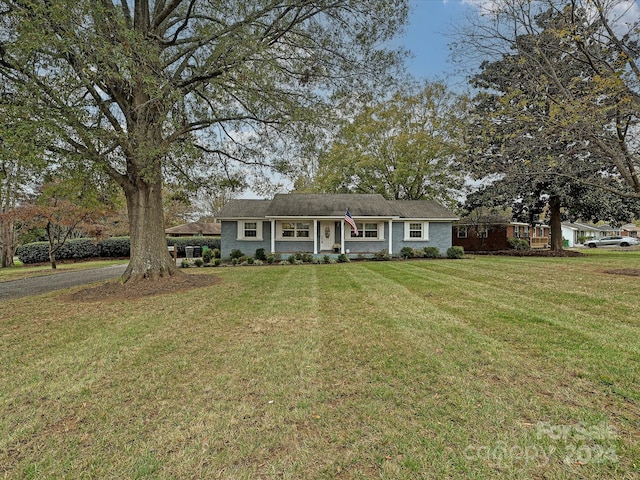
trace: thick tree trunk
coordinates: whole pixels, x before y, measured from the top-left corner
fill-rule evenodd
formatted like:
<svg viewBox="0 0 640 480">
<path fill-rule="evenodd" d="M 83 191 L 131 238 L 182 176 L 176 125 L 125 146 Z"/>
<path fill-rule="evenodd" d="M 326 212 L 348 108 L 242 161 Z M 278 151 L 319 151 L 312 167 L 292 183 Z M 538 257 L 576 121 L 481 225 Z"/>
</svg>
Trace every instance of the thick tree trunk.
<svg viewBox="0 0 640 480">
<path fill-rule="evenodd" d="M 14 266 L 13 258 L 15 253 L 14 234 L 14 230 L 13 221 L 9 219 L 0 220 L 0 268 L 5 268 Z"/>
<path fill-rule="evenodd" d="M 550 212 L 551 243 L 551 251 L 563 251 L 563 245 L 561 219 L 561 208 L 560 199 L 557 195 L 552 195 L 549 200 Z"/>
<path fill-rule="evenodd" d="M 123 281 L 128 282 L 146 279 L 152 280 L 173 275 L 180 274 L 175 262 L 168 251 L 164 229 L 164 223 L 162 197 L 162 183 L 160 179 L 153 185 L 139 178 L 136 184 L 125 189 L 129 219 L 130 231 L 130 262 L 123 275 Z"/>
</svg>

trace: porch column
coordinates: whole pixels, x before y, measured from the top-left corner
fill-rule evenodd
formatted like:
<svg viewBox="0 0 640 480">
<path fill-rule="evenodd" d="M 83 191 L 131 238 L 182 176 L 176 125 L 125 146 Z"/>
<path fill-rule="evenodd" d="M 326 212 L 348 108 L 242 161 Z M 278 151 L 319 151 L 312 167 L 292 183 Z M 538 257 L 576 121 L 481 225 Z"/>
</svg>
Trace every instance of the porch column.
<svg viewBox="0 0 640 480">
<path fill-rule="evenodd" d="M 318 223 L 317 219 L 313 219 L 313 254 L 316 255 L 318 254 Z"/>
<path fill-rule="evenodd" d="M 393 221 L 391 220 L 390 219 L 388 223 L 389 229 L 388 248 L 388 254 L 391 256 L 393 252 L 392 247 L 392 236 L 393 232 L 392 229 Z"/>
<path fill-rule="evenodd" d="M 275 219 L 271 219 L 270 239 L 271 247 L 271 254 L 275 254 L 275 233 L 276 223 Z"/>
<path fill-rule="evenodd" d="M 340 253 L 343 254 L 345 253 L 345 222 L 343 218 L 341 221 L 341 242 Z"/>
</svg>

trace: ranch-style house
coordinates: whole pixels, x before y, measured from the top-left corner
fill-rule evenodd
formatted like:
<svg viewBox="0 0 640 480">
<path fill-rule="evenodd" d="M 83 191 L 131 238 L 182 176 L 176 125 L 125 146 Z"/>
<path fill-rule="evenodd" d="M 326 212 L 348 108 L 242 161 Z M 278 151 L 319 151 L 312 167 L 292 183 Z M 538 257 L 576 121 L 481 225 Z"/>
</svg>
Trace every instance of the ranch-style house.
<svg viewBox="0 0 640 480">
<path fill-rule="evenodd" d="M 403 247 L 422 248 L 428 246 L 436 246 L 443 255 L 452 244 L 452 222 L 458 219 L 450 210 L 431 200 L 388 200 L 378 194 L 276 194 L 272 200 L 237 199 L 230 202 L 220 211 L 221 231 L 221 256 L 228 259 L 233 249 L 237 249 L 251 256 L 258 248 L 264 248 L 265 252 L 284 254 L 303 252 L 318 255 L 343 253 L 352 256 L 371 254 L 385 250 L 391 255 L 399 253 Z M 356 229 L 349 225 L 348 211 Z"/>
</svg>

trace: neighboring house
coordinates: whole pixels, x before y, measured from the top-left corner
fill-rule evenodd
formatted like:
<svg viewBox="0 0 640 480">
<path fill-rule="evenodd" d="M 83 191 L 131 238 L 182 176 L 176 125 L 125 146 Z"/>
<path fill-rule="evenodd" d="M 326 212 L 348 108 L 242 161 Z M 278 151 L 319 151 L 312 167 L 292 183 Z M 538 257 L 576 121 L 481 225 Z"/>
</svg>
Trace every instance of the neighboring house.
<svg viewBox="0 0 640 480">
<path fill-rule="evenodd" d="M 221 253 L 223 258 L 228 258 L 232 250 L 237 249 L 250 256 L 261 247 L 267 252 L 285 254 L 303 252 L 315 254 L 344 253 L 352 255 L 371 254 L 385 250 L 391 255 L 399 253 L 403 247 L 422 248 L 426 246 L 435 246 L 444 254 L 451 245 L 451 224 L 457 218 L 452 212 L 435 202 L 427 200 L 405 201 L 390 201 L 378 194 L 276 194 L 272 200 L 253 200 L 243 199 L 233 200 L 224 206 L 219 216 L 221 223 Z M 348 210 L 358 229 L 358 235 L 345 221 L 345 214 Z"/>
<path fill-rule="evenodd" d="M 577 225 L 567 222 L 563 222 L 561 226 L 563 240 L 565 241 L 565 246 L 570 247 L 574 247 L 582 242 L 578 241 L 579 228 Z"/>
<path fill-rule="evenodd" d="M 172 237 L 193 236 L 220 236 L 221 232 L 221 224 L 218 222 L 209 223 L 201 222 L 192 222 L 165 229 L 165 234 Z"/>
<path fill-rule="evenodd" d="M 620 236 L 621 234 L 621 229 L 612 226 L 607 224 L 603 225 L 601 225 L 597 227 L 600 232 L 600 237 L 609 236 Z"/>
<path fill-rule="evenodd" d="M 528 241 L 531 248 L 546 248 L 549 243 L 550 226 L 539 224 L 532 225 L 521 222 L 513 222 L 498 216 L 489 216 L 477 218 L 464 218 L 453 225 L 453 245 L 460 246 L 467 251 L 496 251 L 509 249 L 509 239 L 516 238 Z"/>
<path fill-rule="evenodd" d="M 623 225 L 620 230 L 621 230 L 621 235 L 623 236 L 627 236 L 635 238 L 639 238 L 640 236 L 640 227 L 634 223 L 630 223 L 630 224 Z"/>
<path fill-rule="evenodd" d="M 597 226 L 593 224 L 574 222 L 575 223 L 563 222 L 562 225 L 563 238 L 567 241 L 569 247 L 582 244 L 586 241 L 593 238 L 600 238 L 606 236 L 620 235 L 620 229 L 612 227 L 608 225 Z"/>
</svg>

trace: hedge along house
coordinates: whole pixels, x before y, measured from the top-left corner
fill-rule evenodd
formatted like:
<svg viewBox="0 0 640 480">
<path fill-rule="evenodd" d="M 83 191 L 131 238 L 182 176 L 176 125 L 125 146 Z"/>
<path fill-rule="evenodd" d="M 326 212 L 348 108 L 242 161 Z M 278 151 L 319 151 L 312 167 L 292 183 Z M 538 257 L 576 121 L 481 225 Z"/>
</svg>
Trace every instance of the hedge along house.
<svg viewBox="0 0 640 480">
<path fill-rule="evenodd" d="M 452 244 L 452 224 L 457 218 L 452 212 L 431 200 L 399 201 L 388 200 L 378 194 L 276 194 L 272 200 L 234 200 L 225 205 L 219 215 L 221 222 L 221 256 L 227 259 L 235 248 L 250 256 L 260 247 L 273 254 L 287 254 L 302 252 L 318 255 L 342 253 L 353 256 L 371 254 L 385 250 L 391 255 L 399 253 L 403 247 L 422 248 L 426 246 L 436 246 L 443 255 Z M 348 210 L 357 227 L 358 233 L 345 221 L 345 215 Z"/>
</svg>

